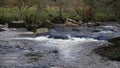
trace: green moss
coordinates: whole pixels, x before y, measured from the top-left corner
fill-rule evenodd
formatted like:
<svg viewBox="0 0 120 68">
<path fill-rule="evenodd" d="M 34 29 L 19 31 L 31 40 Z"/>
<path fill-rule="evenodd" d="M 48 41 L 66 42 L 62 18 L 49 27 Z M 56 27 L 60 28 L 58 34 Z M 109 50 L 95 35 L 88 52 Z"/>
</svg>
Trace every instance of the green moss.
<svg viewBox="0 0 120 68">
<path fill-rule="evenodd" d="M 48 32 L 48 29 L 46 28 L 38 28 L 40 29 L 36 29 L 36 33 L 43 33 Z"/>
</svg>

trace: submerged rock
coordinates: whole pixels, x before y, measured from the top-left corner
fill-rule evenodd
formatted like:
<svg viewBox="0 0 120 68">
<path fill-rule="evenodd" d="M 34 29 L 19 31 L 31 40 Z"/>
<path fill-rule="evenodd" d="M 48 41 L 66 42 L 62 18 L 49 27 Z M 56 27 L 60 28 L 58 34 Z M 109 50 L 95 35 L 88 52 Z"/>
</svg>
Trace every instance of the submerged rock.
<svg viewBox="0 0 120 68">
<path fill-rule="evenodd" d="M 48 39 L 49 38 L 60 39 L 69 39 L 69 37 L 65 35 L 64 36 L 62 35 L 49 35 Z"/>
<path fill-rule="evenodd" d="M 109 38 L 105 36 L 98 36 L 96 37 L 95 38 L 95 39 L 102 40 L 107 40 Z"/>
</svg>

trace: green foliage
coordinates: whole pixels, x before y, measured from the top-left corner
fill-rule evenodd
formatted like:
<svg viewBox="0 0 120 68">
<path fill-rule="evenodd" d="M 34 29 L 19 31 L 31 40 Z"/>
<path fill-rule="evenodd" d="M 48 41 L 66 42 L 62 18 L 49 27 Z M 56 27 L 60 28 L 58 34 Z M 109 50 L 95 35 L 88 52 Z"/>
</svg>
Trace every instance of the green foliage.
<svg viewBox="0 0 120 68">
<path fill-rule="evenodd" d="M 114 12 L 112 11 L 110 12 L 103 9 L 100 9 L 96 11 L 95 16 L 96 21 L 115 21 L 116 20 L 116 16 L 114 16 Z"/>
<path fill-rule="evenodd" d="M 6 22 L 8 23 L 14 20 L 24 20 L 26 23 L 26 27 L 29 28 L 29 27 L 35 29 L 41 27 L 51 27 L 51 24 L 54 23 L 60 23 L 58 22 L 64 23 L 65 19 L 67 18 L 71 18 L 77 20 L 81 20 L 86 23 L 90 21 L 113 21 L 120 20 L 120 0 L 88 0 L 56 0 L 50 1 L 52 0 L 1 0 L 0 3 L 3 6 L 0 9 L 0 21 L 4 23 Z M 5 8 L 6 4 L 14 7 L 9 7 Z M 70 3 L 67 3 L 68 2 Z M 95 11 L 92 11 L 93 10 Z"/>
<path fill-rule="evenodd" d="M 7 8 L 6 9 L 2 8 L 0 10 L 1 15 L 0 13 L 0 19 L 1 23 L 8 23 L 13 20 L 15 20 L 16 11 L 13 10 L 15 9 L 11 9 Z"/>
<path fill-rule="evenodd" d="M 1 8 L 0 11 L 1 15 L 0 13 L 0 21 L 3 22 L 9 22 L 15 20 L 21 20 L 21 17 L 19 16 L 21 16 L 18 9 L 14 8 Z M 58 16 L 58 15 L 55 9 L 53 8 L 48 8 L 46 9 L 48 13 L 49 11 L 49 14 L 44 11 L 44 10 L 38 13 L 37 15 L 37 21 L 36 22 L 43 23 L 46 21 L 44 20 L 50 20 L 54 17 Z M 114 16 L 114 12 L 109 13 L 107 12 L 101 11 L 97 11 L 95 14 L 95 18 L 93 18 L 97 20 L 95 21 L 107 21 L 114 20 L 117 18 Z M 86 20 L 87 18 L 86 17 L 88 16 L 86 16 L 84 11 L 80 11 L 78 12 L 82 15 L 79 16 L 75 11 L 76 10 L 72 10 L 68 12 L 62 12 L 62 14 L 63 18 L 67 18 L 78 19 Z M 27 16 L 24 18 L 28 24 L 29 23 L 35 22 L 35 21 L 36 19 L 34 21 L 34 16 L 36 15 L 36 11 L 38 11 L 33 7 L 31 8 L 28 10 L 27 10 L 25 15 Z M 51 15 L 53 16 L 50 16 Z"/>
<path fill-rule="evenodd" d="M 120 12 L 119 14 L 120 10 L 120 0 L 84 0 L 84 2 L 85 2 L 89 5 L 93 7 L 96 11 L 97 13 L 97 17 L 103 18 L 102 19 L 102 21 L 107 21 L 116 20 L 120 20 Z M 98 10 L 103 10 L 99 12 L 98 11 Z M 103 13 L 103 11 L 104 11 L 104 12 Z"/>
</svg>

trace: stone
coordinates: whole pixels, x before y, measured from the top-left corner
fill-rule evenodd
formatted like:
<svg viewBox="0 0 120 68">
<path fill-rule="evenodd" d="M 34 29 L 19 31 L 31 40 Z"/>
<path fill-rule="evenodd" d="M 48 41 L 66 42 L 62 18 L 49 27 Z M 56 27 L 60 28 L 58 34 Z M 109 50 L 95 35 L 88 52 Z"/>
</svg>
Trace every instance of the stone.
<svg viewBox="0 0 120 68">
<path fill-rule="evenodd" d="M 60 39 L 69 39 L 69 37 L 65 35 L 49 35 L 48 39 L 49 38 Z"/>
<path fill-rule="evenodd" d="M 58 50 L 52 50 L 54 51 L 50 51 L 49 53 L 58 53 Z"/>
<path fill-rule="evenodd" d="M 36 29 L 36 33 L 39 34 L 48 32 L 48 28 L 38 28 L 40 29 Z"/>
<path fill-rule="evenodd" d="M 113 43 L 120 42 L 120 37 L 115 37 L 110 39 L 107 41 Z"/>
</svg>

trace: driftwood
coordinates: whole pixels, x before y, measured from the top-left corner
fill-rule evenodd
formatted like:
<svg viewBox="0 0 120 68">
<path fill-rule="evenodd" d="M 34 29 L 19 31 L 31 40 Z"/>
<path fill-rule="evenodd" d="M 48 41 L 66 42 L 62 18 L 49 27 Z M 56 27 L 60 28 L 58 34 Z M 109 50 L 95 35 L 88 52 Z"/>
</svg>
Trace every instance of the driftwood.
<svg viewBox="0 0 120 68">
<path fill-rule="evenodd" d="M 79 32 L 80 31 L 79 28 L 81 26 L 88 26 L 86 27 L 95 26 L 99 26 L 100 24 L 100 22 L 91 22 L 83 23 L 80 19 L 79 22 L 69 18 L 67 18 L 64 24 L 55 24 L 55 27 L 59 27 L 63 28 L 63 31 L 65 27 L 76 27 L 78 29 L 73 29 L 71 30 Z"/>
<path fill-rule="evenodd" d="M 67 18 L 65 22 L 62 24 L 54 24 L 54 27 L 66 27 L 67 26 L 74 27 L 78 26 L 77 27 L 81 24 L 80 23 L 72 19 L 68 18 Z"/>
</svg>

